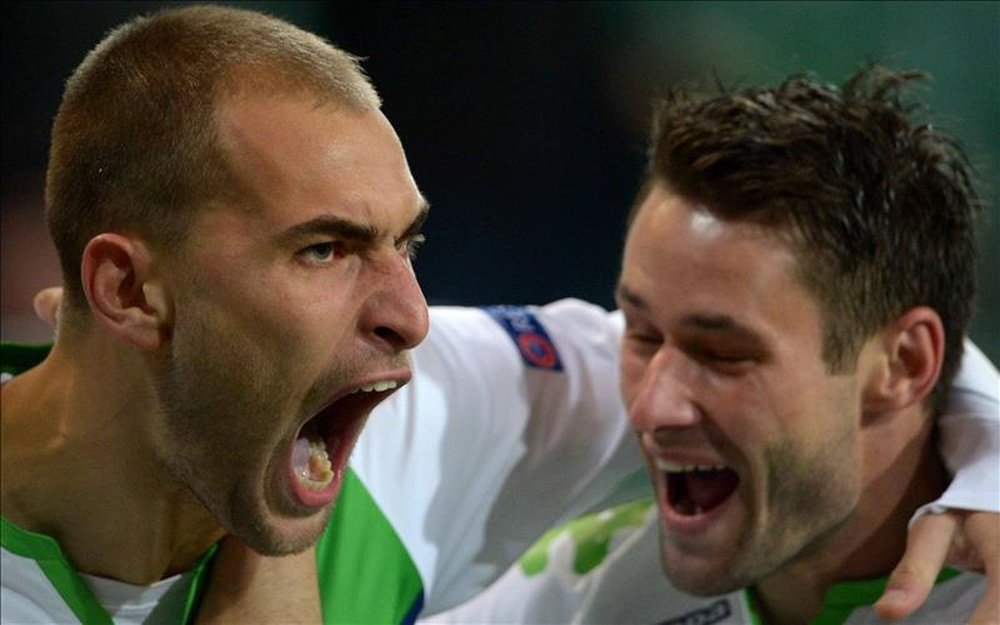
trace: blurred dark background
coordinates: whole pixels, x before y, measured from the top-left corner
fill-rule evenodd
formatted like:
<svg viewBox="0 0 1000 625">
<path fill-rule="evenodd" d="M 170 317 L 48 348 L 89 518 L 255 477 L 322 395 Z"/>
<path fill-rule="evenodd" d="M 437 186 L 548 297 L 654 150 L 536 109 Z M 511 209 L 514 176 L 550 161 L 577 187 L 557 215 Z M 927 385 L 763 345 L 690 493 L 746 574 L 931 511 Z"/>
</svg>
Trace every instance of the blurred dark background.
<svg viewBox="0 0 1000 625">
<path fill-rule="evenodd" d="M 957 133 L 979 167 L 984 195 L 993 202 L 984 228 L 980 305 L 971 333 L 993 360 L 1000 363 L 1000 222 L 994 215 L 1000 190 L 1000 2 L 244 2 L 242 6 L 263 9 L 323 35 L 366 60 L 364 65 L 385 101 L 384 109 L 404 142 L 415 178 L 432 205 L 427 241 L 416 268 L 430 303 L 542 303 L 565 296 L 582 297 L 611 307 L 624 220 L 640 177 L 651 99 L 674 83 L 717 78 L 726 84 L 774 83 L 790 73 L 811 72 L 828 82 L 839 82 L 870 58 L 899 69 L 920 67 L 935 78 L 924 93 L 939 126 Z M 42 220 L 42 192 L 50 123 L 59 101 L 63 81 L 107 30 L 130 16 L 171 3 L 158 2 L 7 2 L 2 6 L 2 263 L 2 338 L 9 340 L 45 340 L 49 331 L 33 319 L 29 301 L 38 288 L 59 282 L 58 268 Z"/>
</svg>

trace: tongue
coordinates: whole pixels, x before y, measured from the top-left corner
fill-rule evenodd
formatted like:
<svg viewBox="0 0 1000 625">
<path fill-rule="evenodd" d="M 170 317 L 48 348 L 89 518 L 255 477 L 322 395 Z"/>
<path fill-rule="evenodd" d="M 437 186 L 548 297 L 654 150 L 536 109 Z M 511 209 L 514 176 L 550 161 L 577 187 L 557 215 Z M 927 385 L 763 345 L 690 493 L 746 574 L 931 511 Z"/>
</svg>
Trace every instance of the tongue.
<svg viewBox="0 0 1000 625">
<path fill-rule="evenodd" d="M 738 478 L 735 472 L 728 469 L 723 470 L 688 472 L 684 474 L 685 478 L 687 495 L 697 508 L 704 512 L 710 510 L 724 501 L 736 489 Z"/>
</svg>

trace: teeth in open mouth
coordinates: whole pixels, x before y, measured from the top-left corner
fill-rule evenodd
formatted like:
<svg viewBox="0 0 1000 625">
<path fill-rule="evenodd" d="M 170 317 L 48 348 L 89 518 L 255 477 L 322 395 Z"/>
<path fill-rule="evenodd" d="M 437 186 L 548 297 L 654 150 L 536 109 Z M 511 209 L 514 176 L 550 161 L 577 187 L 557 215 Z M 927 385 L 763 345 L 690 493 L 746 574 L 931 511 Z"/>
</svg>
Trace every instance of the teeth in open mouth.
<svg viewBox="0 0 1000 625">
<path fill-rule="evenodd" d="M 723 465 L 687 465 L 671 462 L 658 458 L 654 460 L 655 466 L 659 471 L 670 473 L 702 472 L 715 471 L 720 471 L 727 468 Z"/>
<path fill-rule="evenodd" d="M 367 392 L 381 392 L 397 388 L 399 384 L 396 380 L 384 380 L 375 382 L 369 385 L 362 386 L 357 390 Z"/>
<path fill-rule="evenodd" d="M 733 495 L 740 482 L 738 473 L 724 465 L 708 465 L 686 464 L 654 458 L 654 467 L 663 474 L 663 485 L 665 489 L 666 503 L 680 516 L 693 516 L 705 514 L 719 506 Z"/>
<path fill-rule="evenodd" d="M 326 488 L 333 480 L 332 464 L 329 458 L 325 443 L 319 440 L 311 440 L 304 438 L 300 438 L 295 441 L 293 452 L 293 460 L 297 478 L 306 488 L 317 491 Z"/>
</svg>

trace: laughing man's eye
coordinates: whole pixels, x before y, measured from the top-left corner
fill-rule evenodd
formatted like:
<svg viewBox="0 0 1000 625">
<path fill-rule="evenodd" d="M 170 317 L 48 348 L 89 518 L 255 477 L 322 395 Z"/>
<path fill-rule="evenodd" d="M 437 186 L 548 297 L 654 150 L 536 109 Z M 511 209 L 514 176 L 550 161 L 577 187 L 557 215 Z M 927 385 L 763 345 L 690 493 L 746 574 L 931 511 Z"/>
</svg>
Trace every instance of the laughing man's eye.
<svg viewBox="0 0 1000 625">
<path fill-rule="evenodd" d="M 725 373 L 739 373 L 748 369 L 755 362 L 754 357 L 750 354 L 739 352 L 735 352 L 715 351 L 706 349 L 698 352 L 697 356 L 700 360 L 713 368 Z"/>
<path fill-rule="evenodd" d="M 627 339 L 636 343 L 649 346 L 656 346 L 662 343 L 662 338 L 649 334 L 645 334 L 629 332 L 625 335 Z"/>
<path fill-rule="evenodd" d="M 629 351 L 635 354 L 642 355 L 647 358 L 652 356 L 661 346 L 663 342 L 662 336 L 653 333 L 627 329 L 624 336 L 624 344 Z"/>
</svg>

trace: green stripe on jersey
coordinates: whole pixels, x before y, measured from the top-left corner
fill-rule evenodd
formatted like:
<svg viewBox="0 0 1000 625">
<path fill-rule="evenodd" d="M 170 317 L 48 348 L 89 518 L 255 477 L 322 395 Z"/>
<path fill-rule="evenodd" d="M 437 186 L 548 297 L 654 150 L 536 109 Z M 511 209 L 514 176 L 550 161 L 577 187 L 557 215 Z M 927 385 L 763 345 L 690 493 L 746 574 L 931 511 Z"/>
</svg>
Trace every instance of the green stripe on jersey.
<svg viewBox="0 0 1000 625">
<path fill-rule="evenodd" d="M 584 575 L 601 564 L 607 555 L 610 543 L 614 534 L 622 529 L 639 527 L 643 524 L 653 504 L 652 498 L 644 498 L 639 500 L 587 515 L 548 531 L 521 557 L 519 564 L 525 576 L 530 577 L 544 571 L 548 564 L 548 554 L 551 543 L 561 535 L 568 535 L 574 546 L 574 556 L 573 571 L 579 575 Z"/>
<path fill-rule="evenodd" d="M 385 625 L 402 623 L 415 602 L 419 601 L 423 590 L 419 573 L 404 545 L 361 481 L 352 470 L 348 470 L 330 521 L 317 546 L 317 561 L 324 622 L 330 624 L 372 624 Z"/>
</svg>

